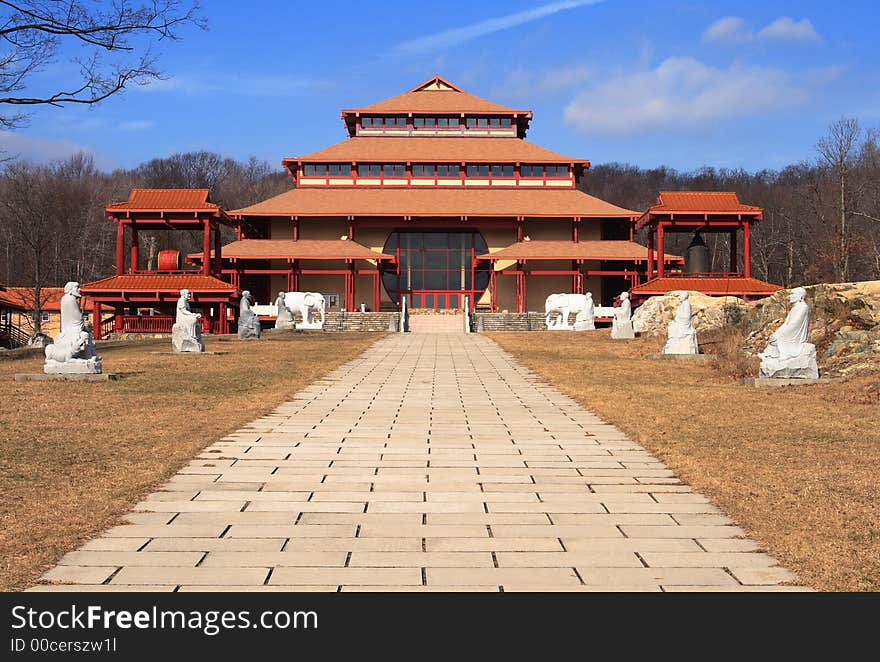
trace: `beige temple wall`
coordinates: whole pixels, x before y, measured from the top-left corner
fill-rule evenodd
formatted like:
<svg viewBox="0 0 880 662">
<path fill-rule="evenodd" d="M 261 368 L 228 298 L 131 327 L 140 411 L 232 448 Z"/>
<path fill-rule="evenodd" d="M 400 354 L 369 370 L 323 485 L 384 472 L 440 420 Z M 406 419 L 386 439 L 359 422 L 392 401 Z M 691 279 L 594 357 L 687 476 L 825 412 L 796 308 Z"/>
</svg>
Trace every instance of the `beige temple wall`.
<svg viewBox="0 0 880 662">
<path fill-rule="evenodd" d="M 529 310 L 543 310 L 544 299 L 551 293 L 571 291 L 571 276 L 536 276 L 527 279 L 527 301 Z M 348 220 L 341 217 L 328 218 L 300 218 L 300 239 L 338 239 L 349 232 Z M 571 240 L 571 219 L 547 219 L 531 218 L 524 221 L 523 234 L 534 240 Z M 417 223 L 388 219 L 387 227 L 364 227 L 355 229 L 354 240 L 372 250 L 382 251 L 389 235 L 394 229 L 405 225 L 417 228 Z M 342 305 L 344 298 L 344 277 L 340 275 L 303 275 L 300 281 L 300 290 L 338 294 Z M 490 252 L 495 252 L 516 242 L 515 228 L 480 227 L 479 220 L 472 223 L 463 223 L 463 227 L 477 229 L 485 240 Z M 500 271 L 497 275 L 498 311 L 516 311 L 515 277 L 502 275 Z M 365 274 L 355 277 L 355 307 L 362 302 L 372 308 L 373 277 Z M 579 238 L 587 240 L 601 238 L 601 219 L 582 219 L 579 228 Z M 292 238 L 292 222 L 289 217 L 278 217 L 271 220 L 272 238 Z M 571 269 L 570 261 L 544 261 L 532 263 L 535 269 Z M 591 277 L 586 282 L 586 291 L 591 291 L 598 304 L 602 297 L 600 277 Z M 286 290 L 286 275 L 272 275 L 271 280 L 272 300 L 278 291 Z M 344 262 L 326 262 L 305 264 L 303 268 L 323 268 L 344 269 Z M 380 282 L 381 303 L 386 308 L 392 304 L 390 298 Z M 488 288 L 478 302 L 479 306 L 488 306 L 491 302 Z M 496 269 L 506 269 L 516 264 L 511 261 L 496 262 Z M 373 269 L 371 263 L 358 261 L 358 269 Z M 587 264 L 589 269 L 599 269 L 597 262 Z"/>
</svg>

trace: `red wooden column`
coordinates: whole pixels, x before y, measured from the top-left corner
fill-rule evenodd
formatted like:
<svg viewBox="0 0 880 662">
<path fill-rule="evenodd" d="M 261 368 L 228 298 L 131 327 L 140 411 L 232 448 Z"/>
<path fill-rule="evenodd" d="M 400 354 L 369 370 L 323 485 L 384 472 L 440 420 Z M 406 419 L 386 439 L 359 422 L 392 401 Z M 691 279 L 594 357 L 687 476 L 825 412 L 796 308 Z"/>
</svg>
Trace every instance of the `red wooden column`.
<svg viewBox="0 0 880 662">
<path fill-rule="evenodd" d="M 293 223 L 292 232 L 293 240 L 298 242 L 300 231 L 300 225 L 298 217 L 293 217 Z"/>
<path fill-rule="evenodd" d="M 219 277 L 222 273 L 222 256 L 221 233 L 220 226 L 218 223 L 214 230 L 214 264 L 213 273 Z"/>
<path fill-rule="evenodd" d="M 495 269 L 495 262 L 490 260 L 490 282 L 491 312 L 498 312 L 497 287 L 497 273 Z"/>
<path fill-rule="evenodd" d="M 211 254 L 211 226 L 209 218 L 203 221 L 203 252 L 202 275 L 210 275 L 211 271 L 211 265 L 212 261 Z"/>
<path fill-rule="evenodd" d="M 352 312 L 355 310 L 355 293 L 354 270 L 354 261 L 350 259 L 348 261 L 348 269 L 344 277 L 345 278 L 346 308 L 347 311 Z"/>
<path fill-rule="evenodd" d="M 376 266 L 376 270 L 373 276 L 373 295 L 372 310 L 377 313 L 380 309 L 381 303 L 380 280 L 381 276 L 380 263 L 377 259 Z"/>
<path fill-rule="evenodd" d="M 92 305 L 93 331 L 93 336 L 95 340 L 102 340 L 101 311 L 100 302 L 94 301 Z"/>
<path fill-rule="evenodd" d="M 654 272 L 654 229 L 651 227 L 648 228 L 647 245 L 647 265 L 646 269 L 647 273 L 647 278 L 649 279 L 653 278 Z"/>
<path fill-rule="evenodd" d="M 124 225 L 121 221 L 117 221 L 116 252 L 116 275 L 122 275 L 124 272 L 124 257 L 125 259 L 124 250 L 125 249 L 124 242 Z"/>
<path fill-rule="evenodd" d="M 659 222 L 657 226 L 657 276 L 661 278 L 664 276 L 665 266 L 664 226 L 662 222 Z"/>
<path fill-rule="evenodd" d="M 225 303 L 220 303 L 218 307 L 219 314 L 219 318 L 217 330 L 218 334 L 228 334 L 228 323 L 226 305 Z"/>
<path fill-rule="evenodd" d="M 138 229 L 134 221 L 131 225 L 131 240 L 130 263 L 130 273 L 137 273 L 139 264 L 139 236 Z"/>
<path fill-rule="evenodd" d="M 737 234 L 737 229 L 730 230 L 730 264 L 729 273 L 738 273 L 738 257 Z"/>
<path fill-rule="evenodd" d="M 751 251 L 750 228 L 750 222 L 746 222 L 743 229 L 744 233 L 743 242 L 744 274 L 747 278 L 751 278 Z"/>
</svg>

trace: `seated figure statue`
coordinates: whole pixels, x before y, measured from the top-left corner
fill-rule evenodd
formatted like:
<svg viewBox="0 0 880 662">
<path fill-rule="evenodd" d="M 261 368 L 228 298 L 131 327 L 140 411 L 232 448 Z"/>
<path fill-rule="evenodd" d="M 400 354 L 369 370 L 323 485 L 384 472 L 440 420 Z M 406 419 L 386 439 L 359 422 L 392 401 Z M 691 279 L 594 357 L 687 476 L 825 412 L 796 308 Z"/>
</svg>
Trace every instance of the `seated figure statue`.
<svg viewBox="0 0 880 662">
<path fill-rule="evenodd" d="M 595 307 L 591 291 L 585 294 L 585 303 L 583 309 L 576 315 L 574 327 L 574 331 L 589 330 L 595 330 Z"/>
<path fill-rule="evenodd" d="M 628 292 L 624 292 L 619 295 L 621 304 L 616 310 L 612 320 L 611 339 L 634 339 L 635 337 L 632 321 L 632 310 Z"/>
<path fill-rule="evenodd" d="M 61 330 L 52 343 L 45 347 L 45 357 L 44 372 L 48 374 L 64 374 L 83 373 L 100 374 L 102 370 L 101 358 L 96 355 L 93 334 L 85 327 L 81 309 L 78 300 L 82 296 L 78 282 L 68 282 L 64 288 L 64 294 L 60 302 L 61 322 Z"/>
<path fill-rule="evenodd" d="M 286 292 L 280 291 L 276 299 L 275 304 L 277 310 L 276 314 L 275 329 L 285 329 L 289 330 L 294 328 L 294 320 L 292 311 L 287 305 L 285 301 Z"/>
<path fill-rule="evenodd" d="M 677 294 L 680 304 L 673 319 L 668 325 L 668 340 L 662 352 L 664 354 L 699 354 L 699 349 L 696 331 L 692 323 L 692 307 L 689 301 L 689 293 L 684 291 Z"/>
<path fill-rule="evenodd" d="M 172 328 L 172 344 L 174 352 L 204 352 L 205 348 L 201 336 L 201 314 L 192 312 L 190 306 L 191 292 L 187 289 L 181 289 L 176 309 L 176 321 Z"/>
<path fill-rule="evenodd" d="M 259 339 L 261 334 L 261 328 L 259 319 L 256 313 L 251 309 L 251 293 L 246 290 L 242 292 L 239 311 L 238 328 L 238 338 L 243 340 L 250 339 Z"/>
<path fill-rule="evenodd" d="M 792 289 L 789 300 L 792 306 L 783 324 L 770 336 L 768 345 L 764 351 L 758 355 L 761 361 L 758 377 L 767 378 L 793 379 L 791 378 L 817 379 L 819 375 L 817 366 L 815 345 L 808 342 L 810 309 L 805 300 L 807 291 L 801 287 Z"/>
</svg>

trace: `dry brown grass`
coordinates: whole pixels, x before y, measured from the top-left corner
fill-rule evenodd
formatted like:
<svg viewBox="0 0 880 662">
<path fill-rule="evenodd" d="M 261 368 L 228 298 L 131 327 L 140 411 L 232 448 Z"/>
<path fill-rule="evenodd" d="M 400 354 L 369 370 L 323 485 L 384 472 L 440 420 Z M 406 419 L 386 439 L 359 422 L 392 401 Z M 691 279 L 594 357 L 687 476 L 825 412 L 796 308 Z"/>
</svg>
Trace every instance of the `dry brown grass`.
<svg viewBox="0 0 880 662">
<path fill-rule="evenodd" d="M 113 524 L 130 506 L 175 472 L 206 445 L 259 416 L 338 365 L 357 355 L 376 340 L 376 336 L 361 334 L 298 334 L 287 339 L 247 342 L 208 340 L 207 349 L 229 353 L 212 356 L 154 355 L 149 353 L 171 347 L 151 345 L 101 350 L 106 371 L 125 373 L 122 381 L 102 383 L 42 382 L 19 383 L 11 380 L 14 372 L 41 372 L 43 360 L 36 358 L 0 362 L 0 559 L 0 589 L 17 590 L 30 584 L 62 555 Z"/>
<path fill-rule="evenodd" d="M 489 336 L 529 367 L 607 421 L 612 422 L 657 455 L 684 480 L 711 499 L 803 581 L 821 590 L 880 590 L 880 502 L 878 498 L 880 455 L 880 375 L 866 375 L 844 383 L 761 390 L 738 384 L 729 374 L 738 370 L 726 367 L 724 373 L 712 364 L 647 360 L 645 355 L 659 351 L 663 341 L 646 337 L 629 343 L 610 341 L 607 331 L 576 333 L 494 333 Z"/>
</svg>

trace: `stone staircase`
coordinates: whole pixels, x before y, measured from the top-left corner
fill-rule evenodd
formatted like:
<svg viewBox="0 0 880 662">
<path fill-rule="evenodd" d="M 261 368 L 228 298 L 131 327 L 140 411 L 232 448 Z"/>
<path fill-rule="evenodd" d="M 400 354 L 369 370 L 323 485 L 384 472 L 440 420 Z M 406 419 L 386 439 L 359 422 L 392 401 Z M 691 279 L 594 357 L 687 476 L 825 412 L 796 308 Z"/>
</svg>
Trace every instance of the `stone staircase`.
<svg viewBox="0 0 880 662">
<path fill-rule="evenodd" d="M 464 333 L 464 321 L 461 313 L 457 314 L 411 314 L 409 317 L 409 330 L 413 333 Z"/>
<path fill-rule="evenodd" d="M 531 331 L 546 330 L 545 318 L 544 314 L 539 312 L 517 313 L 475 313 L 474 331 Z"/>
<path fill-rule="evenodd" d="M 328 311 L 325 316 L 324 332 L 333 332 L 347 331 L 356 332 L 380 332 L 397 331 L 399 322 L 399 312 L 362 312 Z"/>
</svg>

